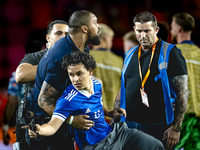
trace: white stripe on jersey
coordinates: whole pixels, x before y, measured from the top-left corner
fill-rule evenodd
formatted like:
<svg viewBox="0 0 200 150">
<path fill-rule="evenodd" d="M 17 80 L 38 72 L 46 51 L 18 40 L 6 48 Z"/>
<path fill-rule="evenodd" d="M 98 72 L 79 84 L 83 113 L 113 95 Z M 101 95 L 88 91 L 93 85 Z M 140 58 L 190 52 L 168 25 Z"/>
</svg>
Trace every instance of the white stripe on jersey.
<svg viewBox="0 0 200 150">
<path fill-rule="evenodd" d="M 78 94 L 78 92 L 77 92 L 67 101 L 71 101 L 72 98 Z"/>
<path fill-rule="evenodd" d="M 70 93 L 68 93 L 68 95 L 64 98 L 67 99 L 75 92 L 73 89 L 72 89 Z"/>
<path fill-rule="evenodd" d="M 67 117 L 66 117 L 63 115 L 59 113 L 53 113 L 53 117 L 55 117 L 63 121 L 64 122 L 65 121 Z"/>
<path fill-rule="evenodd" d="M 72 89 L 70 93 L 65 97 L 66 100 L 71 101 L 72 98 L 76 95 L 77 95 L 78 92 L 74 91 L 74 89 Z"/>
<path fill-rule="evenodd" d="M 100 81 L 99 81 L 95 79 L 91 78 L 92 81 L 96 84 L 101 84 Z"/>
</svg>

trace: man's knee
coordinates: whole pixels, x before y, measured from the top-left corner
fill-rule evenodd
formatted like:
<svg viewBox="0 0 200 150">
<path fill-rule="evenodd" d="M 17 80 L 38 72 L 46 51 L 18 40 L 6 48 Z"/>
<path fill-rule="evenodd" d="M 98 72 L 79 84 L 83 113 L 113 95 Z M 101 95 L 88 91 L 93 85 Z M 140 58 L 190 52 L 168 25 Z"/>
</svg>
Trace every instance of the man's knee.
<svg viewBox="0 0 200 150">
<path fill-rule="evenodd" d="M 165 149 L 161 141 L 157 139 L 152 136 L 141 131 L 137 131 L 141 134 L 139 134 L 140 138 L 138 139 L 140 144 L 142 145 L 139 145 L 143 148 L 141 149 L 148 150 L 165 150 Z"/>
<path fill-rule="evenodd" d="M 153 144 L 153 146 L 152 150 L 165 150 L 165 149 L 161 141 L 156 139 L 155 144 L 151 143 Z"/>
</svg>

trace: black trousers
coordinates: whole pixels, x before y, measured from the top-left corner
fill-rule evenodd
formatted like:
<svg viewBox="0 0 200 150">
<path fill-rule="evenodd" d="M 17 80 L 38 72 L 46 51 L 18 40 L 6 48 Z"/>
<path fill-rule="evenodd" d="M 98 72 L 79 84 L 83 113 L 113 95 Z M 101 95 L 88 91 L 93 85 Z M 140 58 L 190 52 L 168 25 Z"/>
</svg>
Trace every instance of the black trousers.
<svg viewBox="0 0 200 150">
<path fill-rule="evenodd" d="M 136 129 L 129 129 L 125 122 L 118 122 L 120 123 L 116 123 L 112 124 L 112 126 L 113 130 L 108 134 L 106 138 L 105 138 L 101 141 L 100 142 L 93 145 L 86 145 L 84 148 L 84 150 L 164 150 L 164 148 L 161 142 L 153 137 L 143 132 Z"/>
<path fill-rule="evenodd" d="M 21 128 L 22 126 L 26 125 L 24 121 L 24 123 L 20 123 L 22 122 L 19 120 L 24 118 L 19 118 L 18 113 L 18 112 L 17 110 L 16 117 L 16 142 L 19 142 L 20 144 L 20 150 L 33 150 L 28 144 L 26 141 L 25 136 L 26 130 Z"/>
</svg>

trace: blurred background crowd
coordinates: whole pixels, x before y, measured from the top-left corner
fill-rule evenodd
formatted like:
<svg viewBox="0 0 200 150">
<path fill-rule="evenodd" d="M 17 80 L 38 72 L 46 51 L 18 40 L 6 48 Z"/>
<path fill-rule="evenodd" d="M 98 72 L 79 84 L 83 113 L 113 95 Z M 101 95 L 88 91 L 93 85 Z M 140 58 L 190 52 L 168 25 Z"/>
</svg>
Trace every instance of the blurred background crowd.
<svg viewBox="0 0 200 150">
<path fill-rule="evenodd" d="M 111 27 L 114 31 L 115 35 L 113 41 L 112 51 L 122 57 L 124 57 L 123 42 L 122 38 L 126 32 L 133 30 L 132 29 L 133 24 L 132 19 L 137 13 L 144 11 L 148 11 L 152 13 L 157 17 L 157 21 L 165 26 L 167 30 L 167 42 L 171 42 L 170 35 L 170 25 L 172 18 L 171 18 L 175 13 L 184 12 L 190 13 L 195 19 L 196 23 L 196 27 L 192 35 L 192 40 L 196 45 L 200 46 L 200 29 L 198 28 L 200 25 L 200 4 L 199 0 L 135 0 L 0 0 L 0 127 L 2 123 L 2 119 L 3 109 L 6 103 L 8 82 L 13 71 L 15 71 L 19 63 L 25 55 L 25 44 L 31 40 L 40 40 L 43 44 L 43 49 L 45 49 L 46 40 L 45 38 L 47 25 L 50 22 L 57 19 L 68 21 L 69 17 L 74 11 L 82 9 L 88 10 L 94 13 L 98 19 L 98 23 L 104 23 Z"/>
<path fill-rule="evenodd" d="M 122 36 L 128 31 L 132 30 L 132 18 L 138 13 L 144 11 L 148 11 L 154 14 L 157 18 L 158 22 L 162 22 L 166 25 L 168 30 L 169 30 L 172 15 L 179 12 L 187 12 L 194 16 L 196 20 L 196 28 L 193 34 L 192 39 L 196 45 L 200 45 L 200 37 L 199 35 L 200 31 L 198 27 L 200 23 L 200 4 L 198 0 L 161 0 L 163 1 L 155 0 L 140 0 L 138 1 L 128 0 L 58 0 L 1 0 L 0 3 L 0 62 L 0 82 L 1 88 L 5 88 L 7 86 L 8 80 L 11 74 L 16 68 L 21 59 L 23 58 L 25 53 L 24 46 L 27 41 L 31 39 L 36 39 L 41 40 L 45 45 L 46 41 L 45 36 L 46 32 L 46 28 L 48 23 L 53 20 L 60 19 L 68 21 L 70 15 L 75 11 L 80 9 L 84 9 L 89 10 L 94 13 L 97 17 L 99 23 L 104 23 L 108 25 L 113 29 L 115 33 L 115 38 L 114 36 L 112 51 L 120 55 L 123 55 L 123 47 Z M 170 37 L 167 41 L 170 42 Z"/>
<path fill-rule="evenodd" d="M 75 11 L 80 9 L 84 9 L 89 10 L 94 13 L 97 17 L 99 23 L 105 23 L 113 29 L 115 33 L 115 38 L 114 36 L 112 51 L 118 54 L 123 56 L 123 43 L 122 38 L 124 34 L 132 29 L 132 18 L 138 13 L 144 11 L 148 11 L 154 14 L 157 18 L 158 22 L 164 23 L 167 27 L 168 31 L 170 30 L 170 24 L 172 15 L 179 12 L 187 12 L 194 16 L 196 20 L 196 27 L 194 33 L 193 31 L 192 40 L 195 44 L 200 45 L 200 35 L 199 37 L 200 30 L 198 27 L 200 24 L 200 4 L 198 0 L 161 0 L 140 0 L 138 1 L 128 0 L 58 0 L 1 0 L 0 3 L 0 69 L 0 84 L 2 89 L 7 87 L 8 80 L 12 73 L 16 68 L 21 59 L 23 58 L 25 53 L 24 48 L 25 43 L 29 40 L 34 39 L 42 41 L 45 45 L 46 41 L 45 37 L 46 33 L 46 28 L 48 23 L 53 20 L 59 19 L 63 20 L 68 21 L 70 15 Z M 170 38 L 168 38 L 168 42 L 170 42 Z"/>
</svg>

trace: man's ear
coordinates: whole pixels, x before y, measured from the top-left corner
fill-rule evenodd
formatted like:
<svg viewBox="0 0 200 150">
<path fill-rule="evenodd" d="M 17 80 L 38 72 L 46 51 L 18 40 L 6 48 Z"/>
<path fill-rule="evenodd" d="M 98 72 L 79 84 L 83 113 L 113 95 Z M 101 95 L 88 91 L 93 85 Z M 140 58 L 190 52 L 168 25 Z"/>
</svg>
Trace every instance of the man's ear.
<svg viewBox="0 0 200 150">
<path fill-rule="evenodd" d="M 182 27 L 178 25 L 177 28 L 178 32 L 183 32 L 184 31 Z"/>
<path fill-rule="evenodd" d="M 93 74 L 93 69 L 90 69 L 89 72 L 89 76 L 92 76 Z"/>
<path fill-rule="evenodd" d="M 46 34 L 46 38 L 47 42 L 50 42 L 50 35 L 48 34 Z"/>
<path fill-rule="evenodd" d="M 158 27 L 157 26 L 155 32 L 156 30 L 156 34 L 159 32 L 160 28 Z"/>
<path fill-rule="evenodd" d="M 104 36 L 100 39 L 103 39 L 104 42 L 107 42 L 107 36 Z"/>
<path fill-rule="evenodd" d="M 82 24 L 81 29 L 84 33 L 87 33 L 88 29 L 89 28 L 85 25 L 83 25 Z"/>
</svg>

